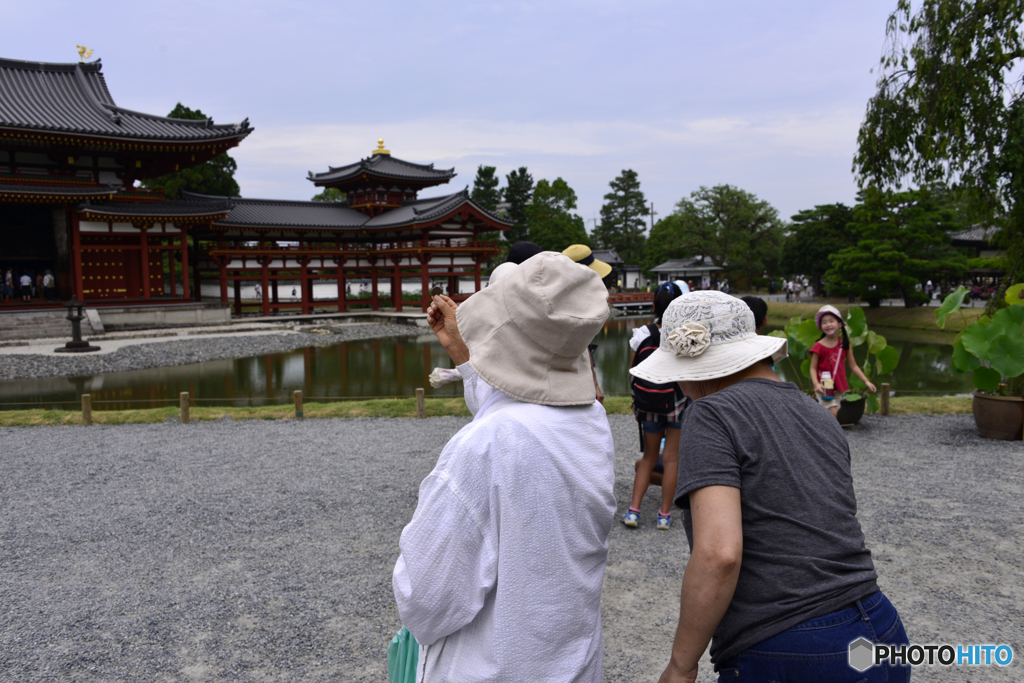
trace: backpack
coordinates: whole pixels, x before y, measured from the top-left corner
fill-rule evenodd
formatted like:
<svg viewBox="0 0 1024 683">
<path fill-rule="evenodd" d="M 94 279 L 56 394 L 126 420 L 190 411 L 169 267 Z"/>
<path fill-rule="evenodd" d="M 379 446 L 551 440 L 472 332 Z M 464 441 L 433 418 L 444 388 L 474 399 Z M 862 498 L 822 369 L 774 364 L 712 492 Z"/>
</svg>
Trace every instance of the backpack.
<svg viewBox="0 0 1024 683">
<path fill-rule="evenodd" d="M 677 383 L 658 384 L 630 375 L 630 389 L 634 410 L 638 412 L 662 414 L 669 414 L 674 411 L 678 395 L 680 391 Z M 660 331 L 655 323 L 647 326 L 651 335 L 642 341 L 639 348 L 635 352 L 631 368 L 635 367 L 653 353 L 660 346 Z"/>
</svg>

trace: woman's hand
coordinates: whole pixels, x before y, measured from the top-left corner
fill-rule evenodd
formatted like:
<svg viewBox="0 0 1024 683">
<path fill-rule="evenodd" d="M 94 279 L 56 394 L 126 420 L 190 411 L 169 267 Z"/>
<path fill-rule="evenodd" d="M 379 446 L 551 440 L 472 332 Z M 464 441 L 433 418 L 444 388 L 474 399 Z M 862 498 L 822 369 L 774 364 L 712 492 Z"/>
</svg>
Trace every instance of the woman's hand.
<svg viewBox="0 0 1024 683">
<path fill-rule="evenodd" d="M 659 679 L 659 683 L 694 683 L 697 677 L 698 669 L 696 665 L 691 671 L 683 672 L 679 670 L 670 663 Z"/>
<path fill-rule="evenodd" d="M 460 365 L 469 360 L 469 351 L 459 332 L 456 317 L 457 304 L 448 297 L 443 295 L 434 295 L 433 302 L 427 310 L 427 320 L 430 327 L 455 364 Z"/>
</svg>

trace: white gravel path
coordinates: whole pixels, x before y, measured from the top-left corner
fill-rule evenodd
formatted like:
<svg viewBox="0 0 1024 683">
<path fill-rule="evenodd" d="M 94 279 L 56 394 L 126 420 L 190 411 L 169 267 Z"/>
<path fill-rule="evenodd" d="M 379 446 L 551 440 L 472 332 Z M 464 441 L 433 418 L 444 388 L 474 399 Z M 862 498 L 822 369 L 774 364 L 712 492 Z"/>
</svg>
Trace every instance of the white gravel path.
<svg viewBox="0 0 1024 683">
<path fill-rule="evenodd" d="M 0 681 L 385 681 L 384 647 L 400 624 L 389 584 L 400 532 L 414 509 L 418 483 L 430 471 L 443 444 L 467 421 L 459 418 L 279 421 L 0 429 Z M 912 642 L 1008 643 L 1024 658 L 1024 573 L 1021 444 L 978 439 L 970 417 L 866 417 L 860 426 L 848 431 L 861 519 L 884 589 L 901 611 Z M 640 530 L 614 525 L 603 600 L 606 681 L 654 681 L 666 661 L 677 614 L 679 585 L 688 554 L 681 523 L 666 533 L 653 530 L 657 488 L 645 499 Z M 616 497 L 624 506 L 631 488 L 637 437 L 632 416 L 611 416 L 617 444 Z M 1006 681 L 1022 679 L 1017 661 L 1010 668 L 937 668 L 916 670 L 914 681 Z M 715 680 L 706 666 L 700 681 Z"/>
</svg>

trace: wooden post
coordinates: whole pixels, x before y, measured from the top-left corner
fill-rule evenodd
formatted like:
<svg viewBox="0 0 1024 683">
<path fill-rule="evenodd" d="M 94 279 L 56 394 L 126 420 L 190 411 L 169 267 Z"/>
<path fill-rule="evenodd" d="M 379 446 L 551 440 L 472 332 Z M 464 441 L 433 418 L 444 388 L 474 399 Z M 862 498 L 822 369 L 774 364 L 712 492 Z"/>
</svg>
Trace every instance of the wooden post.
<svg viewBox="0 0 1024 683">
<path fill-rule="evenodd" d="M 880 402 L 880 414 L 884 416 L 888 416 L 890 411 L 890 383 L 881 383 Z"/>
<path fill-rule="evenodd" d="M 189 392 L 185 391 L 180 393 L 179 401 L 180 403 L 180 422 L 183 424 L 188 424 L 190 419 L 189 412 Z"/>
<path fill-rule="evenodd" d="M 81 395 L 83 425 L 88 426 L 92 424 L 91 405 L 91 395 L 86 393 Z"/>
<path fill-rule="evenodd" d="M 301 389 L 294 391 L 295 418 L 300 420 L 304 418 L 303 409 L 303 398 Z"/>
<path fill-rule="evenodd" d="M 425 402 L 425 392 L 423 388 L 416 388 L 415 392 L 417 405 L 417 417 L 422 419 L 426 417 Z"/>
</svg>

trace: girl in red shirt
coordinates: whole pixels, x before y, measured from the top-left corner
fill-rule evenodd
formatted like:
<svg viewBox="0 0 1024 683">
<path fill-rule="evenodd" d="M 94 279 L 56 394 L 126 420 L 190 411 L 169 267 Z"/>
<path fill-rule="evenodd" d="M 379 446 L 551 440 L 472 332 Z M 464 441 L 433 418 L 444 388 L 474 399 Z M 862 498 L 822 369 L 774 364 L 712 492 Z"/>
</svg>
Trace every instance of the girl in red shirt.
<svg viewBox="0 0 1024 683">
<path fill-rule="evenodd" d="M 848 365 L 851 372 L 863 382 L 872 393 L 876 391 L 875 385 L 869 381 L 850 352 L 849 340 L 841 314 L 835 307 L 826 304 L 816 314 L 816 326 L 822 331 L 822 335 L 810 350 L 810 374 L 815 394 L 820 404 L 827 408 L 833 415 L 837 415 L 842 396 L 849 389 L 845 366 Z"/>
</svg>

